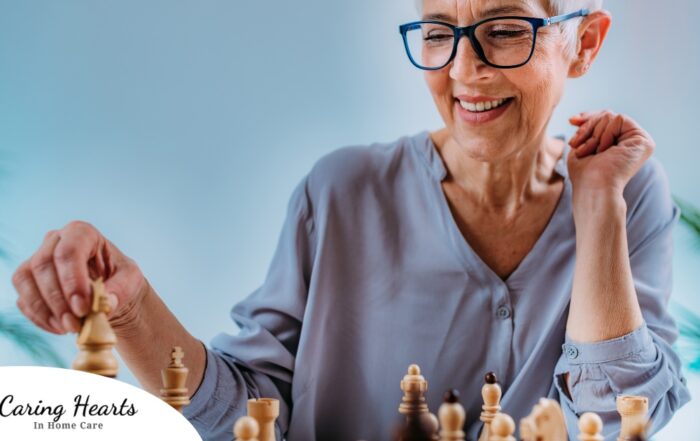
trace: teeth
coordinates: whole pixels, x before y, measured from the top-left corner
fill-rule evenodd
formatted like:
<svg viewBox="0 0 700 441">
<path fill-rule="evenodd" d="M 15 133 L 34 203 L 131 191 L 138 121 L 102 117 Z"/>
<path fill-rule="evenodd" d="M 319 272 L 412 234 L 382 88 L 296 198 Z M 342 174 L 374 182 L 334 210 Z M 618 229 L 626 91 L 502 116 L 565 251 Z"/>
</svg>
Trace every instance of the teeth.
<svg viewBox="0 0 700 441">
<path fill-rule="evenodd" d="M 507 99 L 499 99 L 499 100 L 480 102 L 476 103 L 472 103 L 465 101 L 460 100 L 461 106 L 465 109 L 472 112 L 481 112 L 493 109 L 502 105 Z"/>
</svg>

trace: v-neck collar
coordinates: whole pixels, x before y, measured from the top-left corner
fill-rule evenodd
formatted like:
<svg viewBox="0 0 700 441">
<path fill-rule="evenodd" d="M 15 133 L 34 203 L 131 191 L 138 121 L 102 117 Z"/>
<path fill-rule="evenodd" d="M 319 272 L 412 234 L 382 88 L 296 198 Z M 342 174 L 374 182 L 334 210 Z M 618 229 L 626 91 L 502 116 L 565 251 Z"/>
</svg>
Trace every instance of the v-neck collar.
<svg viewBox="0 0 700 441">
<path fill-rule="evenodd" d="M 508 277 L 504 280 L 489 267 L 473 249 L 461 232 L 455 220 L 441 185 L 447 174 L 446 168 L 430 136 L 430 132 L 424 131 L 414 137 L 415 145 L 421 152 L 431 174 L 434 178 L 434 188 L 438 210 L 444 230 L 447 234 L 453 248 L 463 264 L 466 270 L 472 277 L 485 283 L 494 283 L 498 285 L 510 285 L 523 273 L 528 273 L 527 269 L 541 259 L 537 258 L 544 253 L 550 238 L 556 233 L 556 229 L 566 218 L 571 216 L 571 198 L 572 190 L 566 163 L 570 148 L 566 143 L 562 156 L 555 165 L 555 171 L 564 178 L 564 187 L 554 210 L 545 228 L 536 241 L 532 248 Z M 563 136 L 556 137 L 563 140 Z"/>
</svg>

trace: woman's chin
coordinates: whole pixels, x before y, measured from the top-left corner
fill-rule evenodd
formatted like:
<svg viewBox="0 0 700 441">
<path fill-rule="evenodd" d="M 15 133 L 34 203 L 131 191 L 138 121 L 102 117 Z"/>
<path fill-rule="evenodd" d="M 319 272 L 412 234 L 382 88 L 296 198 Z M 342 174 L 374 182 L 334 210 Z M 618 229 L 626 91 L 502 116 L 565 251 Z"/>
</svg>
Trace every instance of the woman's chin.
<svg viewBox="0 0 700 441">
<path fill-rule="evenodd" d="M 475 160 L 483 162 L 495 162 L 512 154 L 504 141 L 508 133 L 474 133 L 474 131 L 459 131 L 462 132 L 454 135 L 453 138 L 457 145 L 460 152 Z"/>
</svg>

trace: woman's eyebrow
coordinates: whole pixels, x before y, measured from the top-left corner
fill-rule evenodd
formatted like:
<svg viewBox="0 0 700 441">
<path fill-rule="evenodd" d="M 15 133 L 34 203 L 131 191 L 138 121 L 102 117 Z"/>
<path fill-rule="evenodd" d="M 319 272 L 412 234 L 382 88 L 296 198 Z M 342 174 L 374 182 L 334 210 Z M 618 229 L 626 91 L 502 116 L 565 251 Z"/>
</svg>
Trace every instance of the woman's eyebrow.
<svg viewBox="0 0 700 441">
<path fill-rule="evenodd" d="M 432 20 L 450 22 L 455 22 L 456 20 L 451 16 L 447 14 L 439 13 L 430 13 L 432 14 L 427 14 L 423 16 L 423 20 Z"/>
<path fill-rule="evenodd" d="M 481 16 L 494 16 L 514 14 L 523 13 L 529 13 L 525 8 L 518 6 L 510 5 L 512 6 L 503 6 L 491 8 L 481 12 Z"/>
<path fill-rule="evenodd" d="M 530 13 L 525 8 L 518 6 L 500 6 L 485 10 L 479 14 L 483 17 L 487 17 L 514 14 L 525 14 Z M 432 20 L 450 22 L 456 22 L 457 20 L 451 15 L 443 13 L 432 13 L 423 15 L 423 20 Z"/>
</svg>

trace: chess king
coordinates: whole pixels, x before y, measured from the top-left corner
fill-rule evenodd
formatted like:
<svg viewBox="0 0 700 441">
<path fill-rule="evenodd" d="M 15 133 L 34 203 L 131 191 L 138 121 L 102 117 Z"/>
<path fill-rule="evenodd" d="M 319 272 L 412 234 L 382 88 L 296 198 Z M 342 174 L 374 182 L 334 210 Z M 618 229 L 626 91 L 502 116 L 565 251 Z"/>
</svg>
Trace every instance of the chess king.
<svg viewBox="0 0 700 441">
<path fill-rule="evenodd" d="M 421 71 L 444 126 L 385 143 L 339 149 L 321 158 L 292 192 L 277 249 L 261 286 L 230 311 L 240 333 L 219 335 L 207 346 L 187 331 L 162 300 L 165 294 L 149 283 L 141 268 L 93 225 L 78 220 L 47 233 L 40 247 L 17 268 L 13 278 L 20 310 L 41 329 L 57 334 L 77 332 L 92 303 L 90 280 L 103 277 L 118 352 L 144 387 L 157 395 L 162 386 L 160 371 L 169 362 L 171 348 L 178 345 L 187 354 L 189 405 L 182 409 L 206 440 L 231 440 L 233 423 L 246 413 L 247 399 L 265 397 L 280 400 L 275 435 L 291 441 L 389 440 L 396 417 L 397 383 L 412 362 L 432 381 L 424 399 L 430 409 L 437 409 L 444 390 L 458 389 L 465 412 L 464 433 L 473 440 L 489 425 L 501 439 L 510 439 L 511 423 L 527 416 L 540 396 L 558 402 L 571 440 L 578 436 L 577 414 L 600 411 L 604 439 L 611 440 L 619 435 L 622 423 L 613 413 L 617 393 L 647 396 L 650 416 L 649 434 L 656 432 L 689 399 L 679 361 L 672 348 L 678 330 L 667 309 L 671 288 L 672 229 L 678 218 L 662 165 L 651 156 L 656 146 L 652 136 L 630 116 L 610 110 L 584 111 L 569 118 L 576 131 L 568 141 L 547 134 L 547 126 L 569 80 L 584 77 L 593 66 L 611 27 L 611 14 L 596 0 L 420 0 L 417 20 L 399 26 L 408 75 L 413 67 Z M 493 370 L 501 387 L 500 405 L 513 420 L 482 415 L 482 374 Z M 605 91 L 572 81 L 584 93 L 605 97 Z M 217 292 L 192 297 L 192 311 Z M 239 431 L 247 437 L 257 436 L 249 423 L 242 423 Z M 597 421 L 584 421 L 596 437 Z"/>
</svg>

